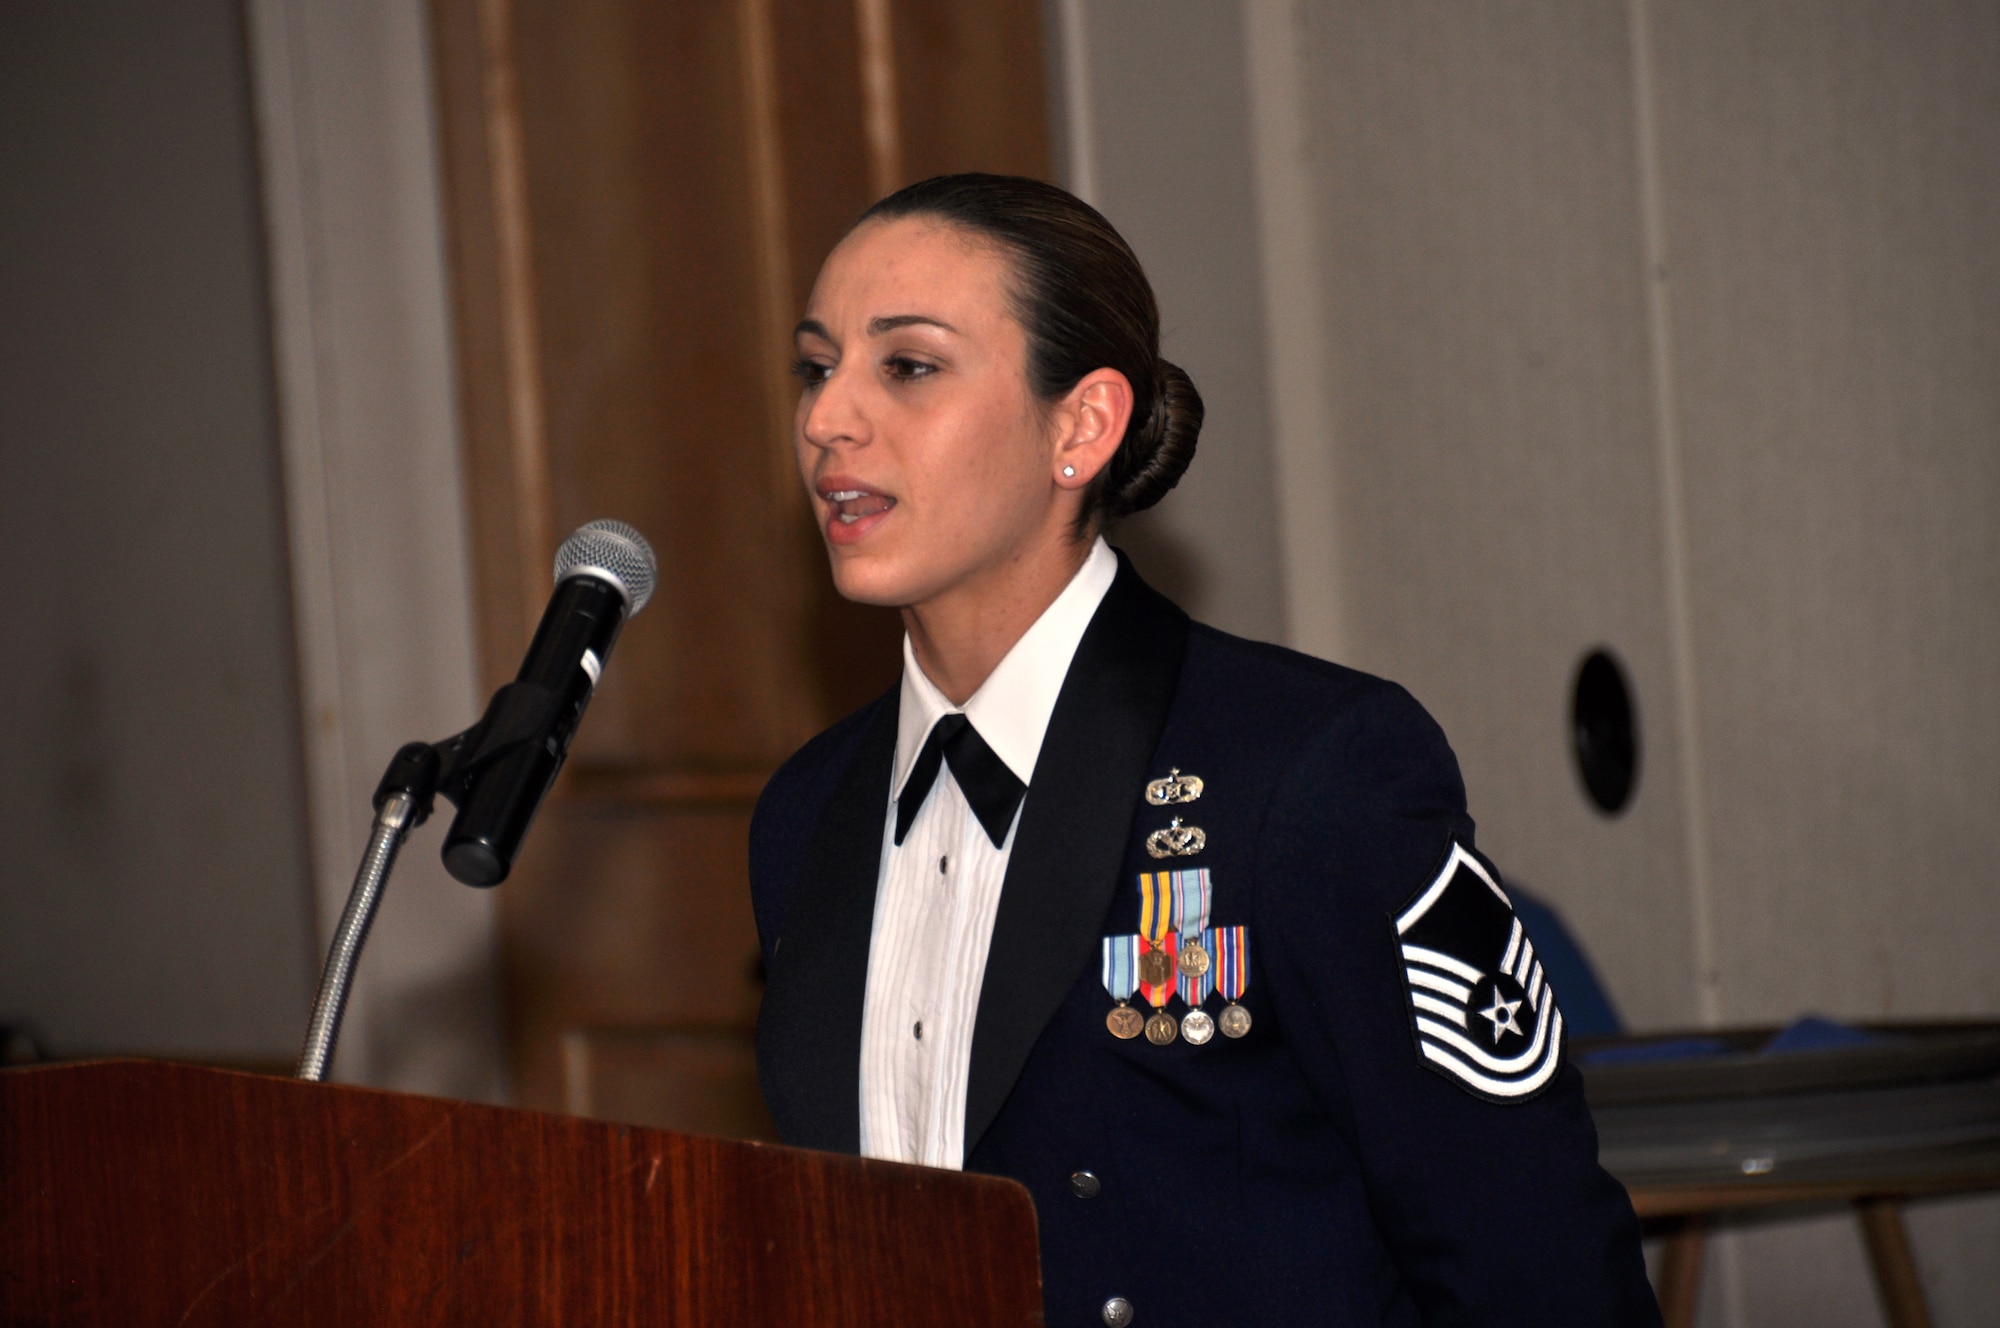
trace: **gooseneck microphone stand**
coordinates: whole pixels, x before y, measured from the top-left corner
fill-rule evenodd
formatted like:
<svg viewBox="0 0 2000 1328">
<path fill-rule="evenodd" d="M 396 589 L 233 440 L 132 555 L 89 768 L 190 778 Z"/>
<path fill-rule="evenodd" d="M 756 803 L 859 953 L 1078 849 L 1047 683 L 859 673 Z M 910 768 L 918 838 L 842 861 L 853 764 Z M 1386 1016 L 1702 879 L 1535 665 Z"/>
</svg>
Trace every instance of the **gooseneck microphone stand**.
<svg viewBox="0 0 2000 1328">
<path fill-rule="evenodd" d="M 555 558 L 555 590 L 515 680 L 496 691 L 476 725 L 439 743 L 408 743 L 397 752 L 373 794 L 373 830 L 327 957 L 297 1072 L 301 1080 L 320 1081 L 330 1066 L 358 960 L 401 845 L 409 832 L 428 818 L 439 793 L 459 808 L 442 849 L 447 872 L 465 884 L 487 888 L 504 881 L 536 811 L 564 763 L 569 745 L 624 621 L 644 607 L 655 589 L 657 562 L 642 534 L 621 522 L 588 522 L 563 543 Z"/>
<path fill-rule="evenodd" d="M 519 680 L 498 690 L 478 724 L 437 744 L 408 743 L 397 752 L 372 796 L 375 816 L 370 837 L 326 961 L 297 1072 L 301 1080 L 322 1081 L 330 1065 L 359 956 L 399 850 L 409 832 L 430 817 L 435 796 L 441 794 L 464 810 L 479 792 L 481 774 L 513 762 L 528 761 L 537 793 L 503 830 L 499 853 L 486 835 L 458 847 L 447 837 L 447 868 L 467 884 L 488 886 L 499 883 L 540 797 L 561 767 L 563 753 L 588 698 L 588 683 L 565 694 Z"/>
<path fill-rule="evenodd" d="M 437 744 L 408 743 L 396 753 L 373 795 L 375 816 L 370 837 L 326 961 L 297 1072 L 301 1080 L 322 1081 L 331 1062 L 359 956 L 400 847 L 410 831 L 428 819 L 438 793 L 464 809 L 479 788 L 479 775 L 514 760 L 529 760 L 544 792 L 562 764 L 561 754 L 589 696 L 585 685 L 580 696 L 517 681 L 499 689 L 479 723 Z M 475 842 L 472 868 L 447 853 L 447 868 L 468 884 L 493 885 L 506 875 L 505 865 L 493 866 L 490 846 Z M 526 829 L 526 817 L 516 817 L 503 858 L 508 860 Z M 526 807 L 530 818 L 539 794 Z M 544 741 L 554 731 L 558 739 Z"/>
<path fill-rule="evenodd" d="M 296 1077 L 322 1081 L 330 1064 L 358 958 L 398 852 L 408 833 L 430 817 L 435 796 L 442 795 L 461 809 L 444 849 L 447 871 L 467 885 L 492 886 L 503 880 L 537 805 L 558 772 L 595 680 L 578 667 L 562 689 L 518 680 L 498 689 L 478 724 L 437 744 L 409 743 L 396 753 L 375 791 L 373 830 L 328 954 Z M 600 583 L 573 581 L 561 589 L 548 617 L 567 631 L 580 631 L 607 655 L 619 621 L 610 613 L 618 592 Z M 571 613 L 566 599 L 592 596 L 600 602 L 596 615 Z M 491 783 L 480 778 L 489 771 L 498 772 L 501 797 L 495 811 Z M 525 787 L 531 796 L 505 796 Z"/>
<path fill-rule="evenodd" d="M 322 1081 L 331 1059 L 359 955 L 399 849 L 414 820 L 415 802 L 408 794 L 397 793 L 375 815 L 371 837 L 339 923 L 321 979 L 296 1077 L 311 1081 Z"/>
<path fill-rule="evenodd" d="M 300 1080 L 322 1081 L 330 1065 L 358 960 L 396 858 L 409 831 L 429 817 L 442 763 L 438 746 L 413 742 L 399 750 L 377 789 L 372 832 L 330 948 L 312 1010 L 297 1073 Z M 464 734 L 439 746 L 459 745 Z"/>
</svg>

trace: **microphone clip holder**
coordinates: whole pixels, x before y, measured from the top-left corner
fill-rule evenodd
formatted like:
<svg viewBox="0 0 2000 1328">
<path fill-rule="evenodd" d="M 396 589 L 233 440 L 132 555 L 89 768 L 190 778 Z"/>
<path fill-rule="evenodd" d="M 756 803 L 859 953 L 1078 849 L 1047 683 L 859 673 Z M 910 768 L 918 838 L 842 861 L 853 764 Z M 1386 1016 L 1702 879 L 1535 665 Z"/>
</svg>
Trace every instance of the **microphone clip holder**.
<svg viewBox="0 0 2000 1328">
<path fill-rule="evenodd" d="M 397 749 L 371 798 L 375 815 L 368 844 L 333 939 L 313 1007 L 296 1076 L 303 1080 L 322 1081 L 331 1063 L 358 960 L 397 854 L 409 832 L 430 817 L 437 794 L 461 808 L 480 774 L 551 732 L 562 700 L 553 689 L 515 681 L 497 690 L 480 720 L 466 730 L 435 743 L 411 742 Z"/>
</svg>

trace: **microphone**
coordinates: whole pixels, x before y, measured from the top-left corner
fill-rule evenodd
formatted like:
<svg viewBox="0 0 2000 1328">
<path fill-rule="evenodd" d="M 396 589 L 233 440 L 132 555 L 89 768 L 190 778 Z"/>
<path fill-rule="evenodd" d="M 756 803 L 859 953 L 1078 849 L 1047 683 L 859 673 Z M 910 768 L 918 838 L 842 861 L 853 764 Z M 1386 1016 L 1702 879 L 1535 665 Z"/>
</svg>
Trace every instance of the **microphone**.
<svg viewBox="0 0 2000 1328">
<path fill-rule="evenodd" d="M 555 589 L 514 682 L 498 690 L 478 725 L 438 748 L 446 772 L 439 789 L 459 807 L 442 849 L 443 862 L 453 878 L 473 886 L 494 886 L 505 880 L 536 811 L 566 759 L 568 748 L 625 620 L 642 610 L 656 587 L 656 559 L 640 532 L 619 521 L 597 520 L 580 527 L 560 548 L 554 562 Z"/>
</svg>

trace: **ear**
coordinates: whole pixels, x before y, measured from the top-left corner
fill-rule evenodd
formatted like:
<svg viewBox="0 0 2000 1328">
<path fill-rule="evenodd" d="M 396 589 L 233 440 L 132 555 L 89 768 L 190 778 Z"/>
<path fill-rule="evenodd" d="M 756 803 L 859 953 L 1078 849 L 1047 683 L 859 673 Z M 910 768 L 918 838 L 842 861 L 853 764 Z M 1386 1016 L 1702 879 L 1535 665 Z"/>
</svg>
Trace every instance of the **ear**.
<svg viewBox="0 0 2000 1328">
<path fill-rule="evenodd" d="M 1056 407 L 1056 428 L 1052 460 L 1055 484 L 1064 489 L 1081 490 L 1101 472 L 1117 451 L 1132 415 L 1134 394 L 1128 379 L 1116 369 L 1103 368 L 1084 375 Z M 1065 466 L 1075 473 L 1064 474 Z"/>
</svg>

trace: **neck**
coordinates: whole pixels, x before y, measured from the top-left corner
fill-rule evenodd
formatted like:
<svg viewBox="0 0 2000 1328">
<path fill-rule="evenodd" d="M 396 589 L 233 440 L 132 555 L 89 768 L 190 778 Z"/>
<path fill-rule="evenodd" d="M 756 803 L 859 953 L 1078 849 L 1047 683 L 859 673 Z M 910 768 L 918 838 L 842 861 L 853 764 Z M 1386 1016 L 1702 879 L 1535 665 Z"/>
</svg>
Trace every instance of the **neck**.
<svg viewBox="0 0 2000 1328">
<path fill-rule="evenodd" d="M 915 656 L 925 675 L 954 705 L 963 706 L 1059 595 L 1082 566 L 1095 542 L 1094 537 L 1079 542 L 1064 538 L 1016 555 L 930 601 L 901 610 Z"/>
</svg>

